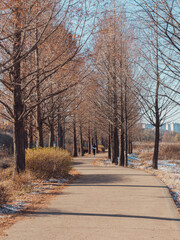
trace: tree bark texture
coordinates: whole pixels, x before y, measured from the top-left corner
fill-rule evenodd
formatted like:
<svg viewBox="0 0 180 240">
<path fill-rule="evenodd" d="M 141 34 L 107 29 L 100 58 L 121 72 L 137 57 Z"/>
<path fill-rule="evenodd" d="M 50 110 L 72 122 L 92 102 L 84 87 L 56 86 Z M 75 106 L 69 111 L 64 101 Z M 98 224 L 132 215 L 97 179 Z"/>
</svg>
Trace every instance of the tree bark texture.
<svg viewBox="0 0 180 240">
<path fill-rule="evenodd" d="M 83 139 L 82 128 L 82 124 L 80 120 L 80 124 L 79 128 L 80 132 L 79 131 L 80 137 L 80 155 L 83 156 L 84 156 L 83 143 Z"/>
<path fill-rule="evenodd" d="M 74 118 L 73 125 L 73 157 L 77 157 L 78 156 L 77 151 L 77 145 L 76 130 L 76 123 Z"/>
<path fill-rule="evenodd" d="M 43 141 L 43 123 L 41 113 L 41 107 L 40 103 L 39 103 L 41 99 L 40 86 L 40 81 L 39 77 L 40 79 L 39 72 L 39 51 L 37 47 L 35 53 L 36 69 L 37 72 L 36 77 L 36 87 L 37 101 L 39 104 L 37 106 L 37 112 L 36 116 L 37 120 L 36 118 L 37 124 L 37 145 L 38 147 L 42 147 L 44 146 Z M 38 29 L 36 26 L 36 42 L 38 39 Z"/>
<path fill-rule="evenodd" d="M 96 153 L 99 153 L 98 146 L 98 140 L 97 131 L 95 127 L 94 136 L 96 148 Z"/>
<path fill-rule="evenodd" d="M 59 113 L 58 116 L 58 147 L 63 149 L 64 147 L 64 136 L 62 122 L 61 121 L 61 117 Z"/>
<path fill-rule="evenodd" d="M 123 91 L 122 82 L 121 85 L 121 147 L 120 162 L 120 166 L 124 166 L 125 157 L 124 154 L 124 118 L 123 103 Z"/>
<path fill-rule="evenodd" d="M 108 158 L 111 159 L 111 127 L 112 127 L 110 123 L 109 125 L 109 134 L 108 138 L 109 136 L 108 141 Z"/>
<path fill-rule="evenodd" d="M 24 171 L 25 169 L 25 143 L 24 124 L 24 120 L 22 116 L 24 108 L 22 97 L 21 82 L 21 66 L 20 61 L 21 55 L 20 57 L 21 51 L 21 31 L 19 28 L 21 22 L 20 17 L 20 9 L 16 8 L 15 11 L 15 15 L 16 21 L 14 25 L 14 35 L 13 56 L 14 54 L 13 62 L 14 66 L 12 70 L 12 77 L 14 84 L 13 98 L 14 102 L 13 104 L 14 118 L 14 152 L 15 168 L 14 166 L 15 173 L 19 173 Z"/>
<path fill-rule="evenodd" d="M 53 123 L 50 127 L 50 147 L 53 147 L 54 139 L 55 141 L 54 131 L 54 127 Z"/>
<path fill-rule="evenodd" d="M 91 138 L 90 129 L 90 125 L 89 123 L 88 130 L 88 153 L 91 154 Z"/>
</svg>

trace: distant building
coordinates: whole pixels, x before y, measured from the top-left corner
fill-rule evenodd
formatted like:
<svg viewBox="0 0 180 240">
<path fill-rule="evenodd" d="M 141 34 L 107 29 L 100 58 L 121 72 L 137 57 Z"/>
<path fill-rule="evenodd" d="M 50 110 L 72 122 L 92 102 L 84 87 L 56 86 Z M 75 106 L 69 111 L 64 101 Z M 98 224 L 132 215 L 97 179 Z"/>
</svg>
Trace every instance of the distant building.
<svg viewBox="0 0 180 240">
<path fill-rule="evenodd" d="M 180 123 L 165 123 L 161 128 L 162 130 L 167 131 L 173 132 L 180 133 Z"/>
<path fill-rule="evenodd" d="M 162 125 L 160 129 L 163 131 L 168 131 L 173 132 L 180 133 L 180 123 L 166 123 Z M 143 129 L 154 129 L 154 126 L 150 124 L 145 123 L 141 123 L 143 124 L 141 125 Z"/>
<path fill-rule="evenodd" d="M 143 129 L 154 129 L 154 126 L 152 124 L 142 123 L 142 125 L 141 125 Z"/>
<path fill-rule="evenodd" d="M 174 132 L 179 133 L 180 133 L 180 124 L 178 123 L 174 123 Z"/>
<path fill-rule="evenodd" d="M 180 123 L 166 123 L 162 125 L 160 129 L 163 131 L 173 132 L 180 133 Z M 154 129 L 154 126 L 152 124 L 146 123 L 142 123 L 141 126 L 143 129 Z"/>
</svg>

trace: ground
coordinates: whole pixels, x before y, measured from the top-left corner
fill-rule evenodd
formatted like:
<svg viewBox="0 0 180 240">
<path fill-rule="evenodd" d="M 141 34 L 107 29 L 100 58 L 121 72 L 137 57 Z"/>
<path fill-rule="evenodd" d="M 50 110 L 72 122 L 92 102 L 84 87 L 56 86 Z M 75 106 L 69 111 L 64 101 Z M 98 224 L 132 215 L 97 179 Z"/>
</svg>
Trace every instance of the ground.
<svg viewBox="0 0 180 240">
<path fill-rule="evenodd" d="M 8 235 L 2 238 L 2 240 L 10 240 L 49 239 L 68 240 L 72 239 L 77 240 L 91 239 L 96 240 L 116 239 L 129 240 L 134 239 L 142 240 L 150 239 L 167 240 L 171 239 L 176 240 L 180 239 L 180 221 L 177 209 L 170 195 L 167 187 L 151 174 L 146 173 L 146 172 L 128 168 L 110 167 L 105 167 L 93 166 L 94 158 L 90 157 L 74 159 L 75 168 L 83 174 L 75 181 L 63 190 L 63 194 L 59 195 L 51 202 L 49 206 L 38 211 L 34 212 L 29 211 L 27 215 L 20 221 L 15 224 L 9 229 L 4 232 Z M 100 154 L 98 157 L 102 157 Z"/>
</svg>

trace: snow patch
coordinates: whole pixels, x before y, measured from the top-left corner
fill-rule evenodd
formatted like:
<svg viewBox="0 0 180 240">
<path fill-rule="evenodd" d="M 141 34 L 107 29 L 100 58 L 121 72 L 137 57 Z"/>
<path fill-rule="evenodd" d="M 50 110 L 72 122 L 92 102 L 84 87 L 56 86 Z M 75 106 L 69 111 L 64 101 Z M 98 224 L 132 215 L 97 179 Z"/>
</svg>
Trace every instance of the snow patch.
<svg viewBox="0 0 180 240">
<path fill-rule="evenodd" d="M 134 157 L 134 154 L 130 154 L 128 157 L 128 160 L 129 166 L 134 168 L 148 170 L 160 178 L 169 189 L 171 193 L 173 198 L 175 201 L 177 206 L 180 207 L 180 160 L 173 161 L 171 160 L 159 160 L 158 163 L 158 170 L 156 170 L 152 169 L 152 161 L 141 161 L 137 158 L 139 157 Z"/>
</svg>

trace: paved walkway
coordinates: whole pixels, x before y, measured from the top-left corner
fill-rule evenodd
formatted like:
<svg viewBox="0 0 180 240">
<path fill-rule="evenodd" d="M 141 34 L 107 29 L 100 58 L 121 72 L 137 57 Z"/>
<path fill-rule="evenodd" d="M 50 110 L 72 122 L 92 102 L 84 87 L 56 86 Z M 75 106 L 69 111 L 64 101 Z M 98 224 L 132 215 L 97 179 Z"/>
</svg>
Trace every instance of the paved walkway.
<svg viewBox="0 0 180 240">
<path fill-rule="evenodd" d="M 149 239 L 168 240 L 180 240 L 180 220 L 176 208 L 166 187 L 154 177 L 144 172 L 126 168 L 118 168 L 96 167 L 92 166 L 93 158 L 77 158 L 75 161 L 76 167 L 83 175 L 64 190 L 63 194 L 59 195 L 56 199 L 52 201 L 48 208 L 39 211 L 31 214 L 15 224 L 5 232 L 9 235 L 2 240 L 95 240 L 143 240 Z"/>
</svg>

